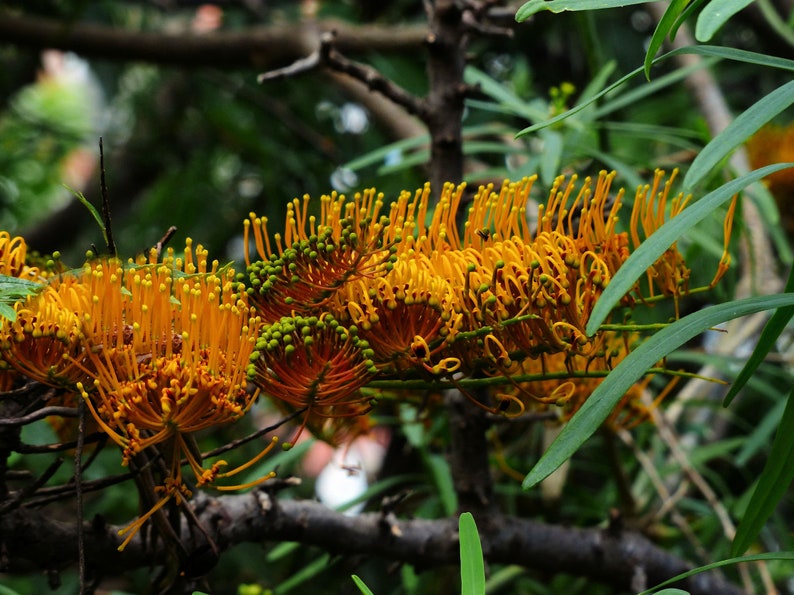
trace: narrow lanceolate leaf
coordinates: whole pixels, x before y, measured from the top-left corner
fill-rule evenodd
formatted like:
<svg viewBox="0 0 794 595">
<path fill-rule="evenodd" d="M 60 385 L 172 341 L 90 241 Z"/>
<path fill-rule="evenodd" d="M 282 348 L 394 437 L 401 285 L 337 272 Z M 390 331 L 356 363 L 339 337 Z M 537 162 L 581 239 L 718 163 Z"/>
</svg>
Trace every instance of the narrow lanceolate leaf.
<svg viewBox="0 0 794 595">
<path fill-rule="evenodd" d="M 736 378 L 724 399 L 723 405 L 727 407 L 752 376 L 774 346 L 778 338 L 794 315 L 794 307 L 780 308 L 774 313 L 763 329 L 753 352 Z M 794 292 L 794 266 L 793 265 L 783 292 Z"/>
<path fill-rule="evenodd" d="M 719 29 L 735 14 L 756 0 L 712 0 L 709 4 L 703 8 L 697 20 L 695 30 L 695 36 L 698 41 L 702 43 L 708 42 Z"/>
<path fill-rule="evenodd" d="M 694 226 L 711 214 L 715 209 L 730 199 L 745 187 L 776 171 L 794 166 L 794 162 L 767 166 L 739 177 L 725 184 L 689 206 L 673 219 L 663 225 L 640 245 L 637 249 L 618 270 L 609 283 L 595 305 L 586 327 L 586 332 L 590 337 L 594 334 L 621 298 L 631 290 L 635 282 L 675 242 Z"/>
<path fill-rule="evenodd" d="M 360 591 L 364 595 L 374 595 L 373 593 L 363 581 L 363 580 L 355 574 L 350 576 Z"/>
<path fill-rule="evenodd" d="M 772 296 L 760 296 L 708 307 L 676 321 L 647 340 L 625 358 L 594 391 L 581 408 L 566 425 L 560 434 L 525 478 L 522 484 L 525 490 L 533 487 L 553 472 L 575 452 L 601 425 L 629 388 L 639 380 L 649 368 L 653 366 L 665 356 L 707 329 L 732 319 L 766 310 L 794 306 L 794 294 L 786 293 Z"/>
<path fill-rule="evenodd" d="M 646 79 L 650 80 L 650 72 L 654 58 L 673 28 L 676 22 L 678 17 L 685 8 L 689 4 L 690 0 L 672 0 L 659 21 L 650 41 L 646 54 L 644 63 L 644 67 Z"/>
<path fill-rule="evenodd" d="M 765 96 L 742 113 L 721 132 L 707 144 L 694 160 L 684 179 L 683 184 L 684 191 L 688 192 L 710 173 L 717 164 L 765 124 L 794 103 L 794 81 L 789 81 Z"/>
<path fill-rule="evenodd" d="M 794 466 L 792 462 L 794 455 L 794 390 L 788 396 L 788 400 L 767 461 L 743 517 L 738 526 L 731 550 L 731 555 L 738 555 L 746 551 L 754 541 L 788 489 L 794 477 Z"/>
<path fill-rule="evenodd" d="M 485 595 L 485 577 L 483 555 L 479 536 L 475 521 L 471 513 L 465 512 L 460 515 L 459 522 L 459 536 L 461 571 L 461 595 Z"/>
<path fill-rule="evenodd" d="M 525 20 L 534 14 L 543 10 L 547 10 L 556 13 L 567 11 L 582 11 L 600 9 L 606 9 L 646 3 L 647 0 L 531 0 L 520 7 L 516 14 L 516 21 L 520 22 Z M 660 0 L 649 0 L 652 2 Z"/>
<path fill-rule="evenodd" d="M 785 551 L 783 552 L 775 552 L 750 555 L 722 560 L 693 569 L 675 576 L 652 588 L 641 592 L 637 595 L 649 595 L 653 593 L 660 595 L 664 593 L 669 593 L 669 590 L 661 591 L 657 591 L 658 589 L 698 574 L 704 572 L 727 566 L 743 563 L 774 560 L 794 560 L 794 552 Z"/>
</svg>

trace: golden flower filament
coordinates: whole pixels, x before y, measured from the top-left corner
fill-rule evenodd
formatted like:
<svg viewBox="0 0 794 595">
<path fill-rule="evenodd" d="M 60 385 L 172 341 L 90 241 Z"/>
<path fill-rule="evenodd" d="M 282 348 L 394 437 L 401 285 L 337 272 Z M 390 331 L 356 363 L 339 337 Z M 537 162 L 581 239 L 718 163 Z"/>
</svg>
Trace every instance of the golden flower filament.
<svg viewBox="0 0 794 595">
<path fill-rule="evenodd" d="M 379 370 L 390 373 L 405 372 L 416 366 L 417 362 L 429 362 L 444 349 L 447 337 L 459 318 L 454 312 L 453 292 L 446 280 L 435 274 L 428 259 L 417 258 L 413 259 L 400 258 L 385 276 L 357 280 L 347 284 L 344 291 L 337 294 L 333 309 L 340 311 L 343 320 L 349 320 L 357 327 L 359 336 L 367 342 L 373 353 L 372 358 Z"/>
<path fill-rule="evenodd" d="M 221 474 L 222 462 L 205 469 L 196 450 L 188 447 L 189 437 L 197 431 L 233 422 L 247 412 L 257 395 L 247 390 L 246 369 L 259 325 L 246 302 L 238 297 L 233 269 L 219 270 L 217 262 L 209 264 L 202 246 L 193 251 L 192 242 L 187 241 L 184 258 L 176 258 L 171 250 L 160 262 L 154 254 L 126 264 L 112 258 L 87 263 L 82 274 L 90 293 L 92 306 L 83 316 L 87 363 L 74 362 L 91 378 L 91 382 L 77 385 L 97 423 L 122 449 L 122 462 L 127 465 L 136 455 L 156 446 L 170 455 L 162 489 L 164 500 L 189 496 L 182 477 L 181 460 L 186 459 L 199 486 L 239 472 L 244 467 Z"/>
<path fill-rule="evenodd" d="M 39 269 L 28 265 L 27 260 L 27 245 L 23 238 L 19 236 L 12 236 L 6 231 L 0 231 L 0 274 L 30 280 L 35 280 L 40 274 Z"/>
<path fill-rule="evenodd" d="M 348 281 L 367 275 L 377 275 L 379 271 L 389 269 L 394 258 L 386 237 L 389 219 L 381 214 L 382 196 L 370 191 L 355 195 L 349 202 L 344 195 L 333 194 L 321 198 L 322 211 L 319 219 L 307 214 L 309 198 L 305 196 L 302 203 L 297 199 L 288 204 L 284 239 L 279 233 L 274 236 L 276 251 L 272 249 L 267 230 L 267 219 L 251 214 L 244 227 L 244 240 L 247 246 L 251 227 L 260 260 L 252 263 L 246 254 L 247 272 L 241 278 L 249 281 L 248 294 L 265 320 L 274 321 L 293 312 L 306 313 L 321 306 Z"/>
<path fill-rule="evenodd" d="M 84 369 L 75 363 L 84 357 L 82 313 L 91 307 L 90 298 L 84 285 L 73 275 L 63 275 L 49 282 L 40 293 L 16 304 L 16 319 L 3 325 L 2 346 L 5 360 L 19 373 L 45 384 L 58 387 L 73 387 L 76 382 L 87 379 Z"/>
</svg>

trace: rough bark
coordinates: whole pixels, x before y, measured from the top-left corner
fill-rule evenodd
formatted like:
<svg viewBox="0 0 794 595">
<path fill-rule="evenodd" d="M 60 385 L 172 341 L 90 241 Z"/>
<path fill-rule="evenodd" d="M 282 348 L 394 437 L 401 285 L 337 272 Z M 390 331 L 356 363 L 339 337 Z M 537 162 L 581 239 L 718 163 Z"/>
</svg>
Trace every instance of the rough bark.
<svg viewBox="0 0 794 595">
<path fill-rule="evenodd" d="M 247 494 L 212 498 L 199 494 L 194 503 L 196 514 L 209 535 L 222 551 L 242 542 L 293 541 L 321 548 L 333 554 L 363 554 L 415 565 L 419 570 L 458 562 L 457 519 L 422 520 L 394 520 L 375 512 L 349 518 L 314 502 L 276 499 L 263 488 Z M 639 589 L 646 585 L 650 586 L 690 569 L 689 564 L 659 548 L 639 534 L 607 529 L 586 529 L 562 527 L 514 517 L 495 515 L 481 530 L 484 555 L 489 563 L 518 564 L 550 575 L 562 572 L 590 578 L 623 590 Z M 77 527 L 75 523 L 64 523 L 39 510 L 19 509 L 0 517 L 3 556 L 0 572 L 25 573 L 36 571 L 58 571 L 77 562 Z M 118 528 L 96 520 L 83 526 L 88 573 L 109 576 L 133 569 L 158 564 L 164 557 L 162 550 L 146 548 L 142 534 L 137 535 L 122 553 L 115 549 L 122 540 L 116 535 Z M 701 574 L 676 585 L 694 594 L 740 594 L 742 590 L 714 574 Z M 206 549 L 206 544 L 196 542 L 187 527 L 183 526 L 183 542 L 196 553 Z"/>
</svg>

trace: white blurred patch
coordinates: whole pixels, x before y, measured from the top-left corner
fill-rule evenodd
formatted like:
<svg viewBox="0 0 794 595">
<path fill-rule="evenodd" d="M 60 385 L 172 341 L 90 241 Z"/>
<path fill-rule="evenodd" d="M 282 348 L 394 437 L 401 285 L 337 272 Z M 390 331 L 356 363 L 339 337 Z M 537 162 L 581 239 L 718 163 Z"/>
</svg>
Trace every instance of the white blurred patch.
<svg viewBox="0 0 794 595">
<path fill-rule="evenodd" d="M 333 188 L 338 192 L 349 192 L 358 182 L 358 177 L 354 171 L 348 168 L 338 167 L 333 172 L 330 177 L 330 182 Z"/>
<path fill-rule="evenodd" d="M 368 129 L 369 123 L 369 118 L 367 112 L 361 105 L 354 103 L 345 103 L 339 110 L 336 125 L 337 130 L 341 133 L 346 133 L 358 135 L 364 133 Z"/>
<path fill-rule="evenodd" d="M 355 446 L 336 450 L 332 458 L 319 474 L 316 480 L 315 490 L 318 500 L 330 508 L 336 509 L 360 497 L 368 488 L 367 474 L 363 462 L 363 458 Z M 364 508 L 366 502 L 360 502 L 345 510 L 344 514 L 350 516 L 358 515 Z"/>
</svg>

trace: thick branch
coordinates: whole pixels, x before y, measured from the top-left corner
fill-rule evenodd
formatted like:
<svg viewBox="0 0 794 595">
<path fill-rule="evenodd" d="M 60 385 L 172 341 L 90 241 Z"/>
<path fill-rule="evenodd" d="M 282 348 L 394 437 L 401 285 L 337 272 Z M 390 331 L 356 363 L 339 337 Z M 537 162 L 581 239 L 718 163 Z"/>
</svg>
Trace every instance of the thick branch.
<svg viewBox="0 0 794 595">
<path fill-rule="evenodd" d="M 425 120 L 428 126 L 431 137 L 430 182 L 436 193 L 440 193 L 445 182 L 460 183 L 463 174 L 462 124 L 465 88 L 463 76 L 469 29 L 463 22 L 464 13 L 453 0 L 438 0 L 429 9 L 431 32 L 428 38 L 428 74 L 430 89 L 427 99 L 428 116 Z"/>
<path fill-rule="evenodd" d="M 485 435 L 490 425 L 484 410 L 475 405 L 457 391 L 451 391 L 445 401 L 449 423 L 450 447 L 448 458 L 455 489 L 458 499 L 458 507 L 461 512 L 472 512 L 480 524 L 487 521 L 498 512 L 493 497 L 493 488 L 489 457 L 489 445 Z"/>
<path fill-rule="evenodd" d="M 23 16 L 0 11 L 0 43 L 10 44 L 38 49 L 51 48 L 74 52 L 87 57 L 116 61 L 143 61 L 161 64 L 195 67 L 261 67 L 287 63 L 298 58 L 317 46 L 320 32 L 332 30 L 336 32 L 335 44 L 341 51 L 352 53 L 378 51 L 382 52 L 416 50 L 424 41 L 427 30 L 423 27 L 384 27 L 371 25 L 355 26 L 339 21 L 325 21 L 314 23 L 296 23 L 291 26 L 273 26 L 253 27 L 238 31 L 220 31 L 201 34 L 131 31 L 88 23 L 69 23 L 53 19 Z"/>
<path fill-rule="evenodd" d="M 211 498 L 201 495 L 196 499 L 196 513 L 212 539 L 223 549 L 245 542 L 294 541 L 319 547 L 334 554 L 368 554 L 415 565 L 420 569 L 458 562 L 457 523 L 455 519 L 386 521 L 378 512 L 350 518 L 310 501 L 276 501 L 263 489 L 248 494 Z M 546 573 L 564 573 L 587 577 L 625 590 L 651 586 L 690 568 L 688 564 L 658 548 L 642 536 L 630 532 L 618 533 L 597 529 L 565 528 L 517 518 L 496 516 L 481 532 L 485 558 L 492 563 L 517 564 Z M 2 572 L 23 573 L 37 569 L 56 570 L 76 564 L 76 525 L 61 522 L 42 512 L 21 509 L 0 518 L 1 547 L 5 553 Z M 85 547 L 88 570 L 110 575 L 162 562 L 162 552 L 146 552 L 139 534 L 121 554 L 115 548 L 120 542 L 116 528 L 96 522 L 85 525 Z M 741 594 L 739 589 L 715 575 L 701 574 L 680 585 L 694 594 Z M 184 544 L 192 543 L 189 529 L 183 529 Z"/>
</svg>

